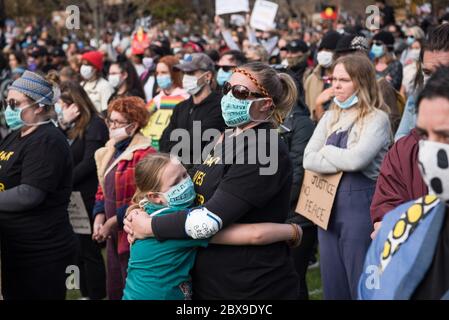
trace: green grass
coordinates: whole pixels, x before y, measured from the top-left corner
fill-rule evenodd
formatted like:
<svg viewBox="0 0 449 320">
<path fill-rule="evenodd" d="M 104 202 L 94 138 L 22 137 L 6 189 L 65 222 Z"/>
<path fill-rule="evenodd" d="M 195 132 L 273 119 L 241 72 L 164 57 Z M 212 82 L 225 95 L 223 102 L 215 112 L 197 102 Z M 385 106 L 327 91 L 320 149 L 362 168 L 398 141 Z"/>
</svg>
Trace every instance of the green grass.
<svg viewBox="0 0 449 320">
<path fill-rule="evenodd" d="M 67 290 L 66 299 L 67 300 L 76 300 L 80 298 L 81 298 L 81 294 L 80 290 Z"/>
<path fill-rule="evenodd" d="M 308 270 L 306 277 L 309 293 L 309 299 L 312 300 L 322 300 L 323 296 L 320 271 L 319 265 L 318 267 L 311 269 Z"/>
<path fill-rule="evenodd" d="M 318 267 L 314 268 L 308 270 L 306 278 L 307 283 L 309 292 L 309 300 L 322 300 L 323 296 L 320 271 L 319 265 Z M 80 290 L 67 290 L 66 300 L 76 300 L 81 298 Z M 105 257 L 105 250 L 102 251 Z"/>
</svg>

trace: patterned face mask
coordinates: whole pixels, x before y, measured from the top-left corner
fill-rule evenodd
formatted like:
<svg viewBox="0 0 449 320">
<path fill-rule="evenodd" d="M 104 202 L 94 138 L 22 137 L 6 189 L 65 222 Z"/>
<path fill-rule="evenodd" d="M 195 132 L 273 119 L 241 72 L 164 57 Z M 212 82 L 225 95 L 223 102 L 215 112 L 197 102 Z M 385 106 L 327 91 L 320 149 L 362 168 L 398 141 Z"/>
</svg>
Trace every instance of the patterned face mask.
<svg viewBox="0 0 449 320">
<path fill-rule="evenodd" d="M 192 205 L 196 197 L 196 195 L 193 182 L 191 178 L 187 176 L 187 178 L 171 188 L 166 192 L 162 193 L 166 199 L 167 203 L 169 207 L 175 207 L 186 208 Z"/>
<path fill-rule="evenodd" d="M 265 100 L 265 98 L 261 98 L 253 100 L 246 100 L 238 99 L 233 96 L 231 92 L 230 92 L 222 98 L 221 103 L 222 115 L 225 122 L 227 126 L 232 127 L 236 127 L 247 123 L 251 121 L 256 121 L 251 118 L 250 112 L 251 106 L 255 101 Z"/>
<path fill-rule="evenodd" d="M 419 142 L 418 163 L 423 178 L 430 191 L 443 201 L 449 201 L 449 145 L 444 143 L 422 140 Z"/>
</svg>

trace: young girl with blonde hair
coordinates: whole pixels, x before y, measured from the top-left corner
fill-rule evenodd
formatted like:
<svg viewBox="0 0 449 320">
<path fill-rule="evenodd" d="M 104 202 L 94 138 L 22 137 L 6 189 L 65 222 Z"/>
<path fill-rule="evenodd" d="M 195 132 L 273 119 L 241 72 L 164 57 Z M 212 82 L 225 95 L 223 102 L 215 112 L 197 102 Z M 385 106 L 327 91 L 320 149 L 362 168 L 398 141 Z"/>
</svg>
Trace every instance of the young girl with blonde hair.
<svg viewBox="0 0 449 320">
<path fill-rule="evenodd" d="M 192 292 L 189 273 L 193 266 L 196 254 L 196 248 L 207 246 L 209 242 L 218 244 L 235 245 L 263 245 L 287 240 L 293 246 L 299 245 L 302 233 L 300 225 L 292 224 L 258 223 L 260 224 L 234 224 L 223 230 L 210 239 L 180 239 L 166 240 L 161 242 L 155 238 L 149 238 L 135 241 L 132 246 L 128 266 L 128 272 L 123 300 L 183 300 L 191 298 Z M 150 154 L 140 161 L 136 168 L 135 179 L 137 190 L 134 197 L 134 202 L 148 214 L 152 217 L 158 215 L 176 215 L 179 210 L 187 209 L 192 206 L 196 196 L 194 185 L 185 168 L 178 159 L 167 154 L 160 153 L 156 154 Z"/>
</svg>

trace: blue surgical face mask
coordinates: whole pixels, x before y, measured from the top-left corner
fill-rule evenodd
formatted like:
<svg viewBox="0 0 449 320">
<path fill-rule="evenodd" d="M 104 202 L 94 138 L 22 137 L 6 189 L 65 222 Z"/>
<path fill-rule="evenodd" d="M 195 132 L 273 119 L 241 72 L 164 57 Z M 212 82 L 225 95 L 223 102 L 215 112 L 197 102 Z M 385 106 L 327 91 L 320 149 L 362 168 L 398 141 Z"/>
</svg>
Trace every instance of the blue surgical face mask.
<svg viewBox="0 0 449 320">
<path fill-rule="evenodd" d="M 161 89 L 169 89 L 172 85 L 172 80 L 170 76 L 171 75 L 159 75 L 161 76 L 157 76 L 156 80 L 158 85 Z"/>
<path fill-rule="evenodd" d="M 54 108 L 56 113 L 58 117 L 58 118 L 62 117 L 62 110 L 63 112 L 61 104 L 57 102 L 57 103 L 54 104 Z"/>
<path fill-rule="evenodd" d="M 16 130 L 21 128 L 24 124 L 23 119 L 22 121 L 21 114 L 23 109 L 16 108 L 13 111 L 9 104 L 7 106 L 4 113 L 6 122 L 8 126 L 11 130 Z"/>
<path fill-rule="evenodd" d="M 384 54 L 384 49 L 382 45 L 373 44 L 371 48 L 371 52 L 372 54 L 375 58 L 379 58 L 383 56 Z"/>
<path fill-rule="evenodd" d="M 229 80 L 232 75 L 232 72 L 230 71 L 227 72 L 222 69 L 224 68 L 220 68 L 217 74 L 217 82 L 219 86 L 223 86 L 226 81 L 230 81 Z"/>
<path fill-rule="evenodd" d="M 26 124 L 23 120 L 21 116 L 22 111 L 29 107 L 30 107 L 36 103 L 33 103 L 20 108 L 17 107 L 13 110 L 9 104 L 7 106 L 4 113 L 6 122 L 8 126 L 11 130 L 15 130 L 19 129 Z M 37 125 L 41 124 L 41 121 L 40 123 L 36 123 Z M 48 121 L 44 122 L 47 123 Z"/>
<path fill-rule="evenodd" d="M 415 38 L 413 36 L 409 36 L 408 38 L 407 36 L 407 45 L 411 46 L 415 41 Z"/>
<path fill-rule="evenodd" d="M 4 112 L 5 119 L 8 126 L 11 130 L 17 130 L 24 126 L 24 125 L 31 126 L 37 126 L 51 122 L 51 120 L 37 122 L 35 123 L 25 123 L 23 120 L 21 115 L 23 110 L 37 104 L 41 105 L 38 103 L 44 99 L 39 100 L 25 106 L 18 108 L 20 107 L 16 107 L 15 106 L 14 111 L 9 104 L 7 106 Z"/>
<path fill-rule="evenodd" d="M 333 100 L 333 101 L 336 105 L 342 109 L 348 109 L 358 103 L 359 100 L 355 92 L 354 94 L 345 101 L 344 102 L 340 102 L 335 96 Z"/>
<path fill-rule="evenodd" d="M 196 193 L 194 187 L 193 180 L 189 177 L 188 177 L 171 188 L 166 192 L 162 193 L 166 199 L 168 207 L 186 208 L 192 205 L 196 197 Z"/>
<path fill-rule="evenodd" d="M 232 127 L 236 127 L 247 123 L 253 120 L 250 115 L 250 109 L 253 102 L 261 100 L 265 100 L 263 98 L 254 100 L 241 100 L 234 97 L 230 91 L 227 95 L 223 96 L 221 102 L 222 116 L 227 126 Z"/>
</svg>

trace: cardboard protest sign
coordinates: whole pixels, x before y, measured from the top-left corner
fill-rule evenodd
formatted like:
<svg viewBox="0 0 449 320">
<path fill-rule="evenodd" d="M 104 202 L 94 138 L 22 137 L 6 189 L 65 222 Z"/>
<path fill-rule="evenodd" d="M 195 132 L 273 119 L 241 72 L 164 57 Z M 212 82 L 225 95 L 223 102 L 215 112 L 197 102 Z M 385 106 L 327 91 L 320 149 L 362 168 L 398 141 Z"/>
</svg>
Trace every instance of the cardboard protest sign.
<svg viewBox="0 0 449 320">
<path fill-rule="evenodd" d="M 257 0 L 254 6 L 250 20 L 250 24 L 253 29 L 258 29 L 264 31 L 268 31 L 274 28 L 275 24 L 274 23 L 278 8 L 278 4 L 270 1 L 261 0 Z"/>
<path fill-rule="evenodd" d="M 77 234 L 82 234 L 89 235 L 92 233 L 91 229 L 90 220 L 80 192 L 72 192 L 68 208 L 69 218 L 74 231 Z"/>
<path fill-rule="evenodd" d="M 249 12 L 249 1 L 247 0 L 216 0 L 216 15 L 222 15 L 231 13 L 242 12 Z"/>
<path fill-rule="evenodd" d="M 343 172 L 327 175 L 317 173 L 307 170 L 305 170 L 303 182 L 299 198 L 296 209 L 296 212 L 310 220 L 323 229 L 327 230 L 328 225 L 331 212 L 338 186 Z"/>
</svg>

